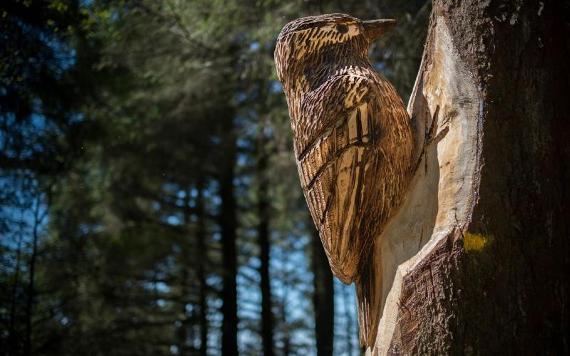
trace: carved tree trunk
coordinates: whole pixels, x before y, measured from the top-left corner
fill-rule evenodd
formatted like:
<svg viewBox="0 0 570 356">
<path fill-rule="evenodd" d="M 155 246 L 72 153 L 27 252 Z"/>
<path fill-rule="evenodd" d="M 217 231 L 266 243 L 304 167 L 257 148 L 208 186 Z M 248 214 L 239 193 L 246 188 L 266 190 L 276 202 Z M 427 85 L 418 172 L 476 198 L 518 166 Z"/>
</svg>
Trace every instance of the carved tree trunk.
<svg viewBox="0 0 570 356">
<path fill-rule="evenodd" d="M 437 131 L 450 128 L 445 136 L 429 146 L 403 206 L 376 242 L 373 264 L 378 298 L 376 309 L 381 317 L 375 344 L 367 350 L 373 354 L 548 354 L 568 354 L 570 250 L 570 81 L 568 61 L 570 57 L 568 6 L 562 1 L 514 1 L 509 4 L 483 0 L 453 1 L 434 1 L 423 59 L 409 106 L 413 118 L 419 148 L 436 107 L 440 108 L 436 124 Z"/>
</svg>

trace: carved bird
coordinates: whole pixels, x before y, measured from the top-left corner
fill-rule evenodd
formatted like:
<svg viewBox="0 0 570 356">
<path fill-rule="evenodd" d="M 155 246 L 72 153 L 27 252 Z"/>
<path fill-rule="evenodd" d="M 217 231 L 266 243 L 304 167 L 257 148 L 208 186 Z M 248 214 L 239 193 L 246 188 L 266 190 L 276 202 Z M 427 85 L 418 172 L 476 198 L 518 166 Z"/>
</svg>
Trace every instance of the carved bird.
<svg viewBox="0 0 570 356">
<path fill-rule="evenodd" d="M 275 52 L 276 69 L 286 95 L 293 134 L 295 155 L 302 187 L 313 220 L 318 230 L 333 273 L 344 283 L 356 282 L 359 301 L 359 316 L 361 343 L 370 346 L 376 336 L 375 323 L 378 317 L 370 314 L 370 281 L 366 280 L 364 268 L 375 240 L 401 204 L 414 170 L 413 157 L 414 144 L 410 119 L 402 100 L 391 83 L 375 71 L 368 57 L 369 45 L 395 24 L 395 20 L 381 20 L 363 21 L 345 14 L 328 14 L 302 18 L 288 23 L 278 36 Z"/>
</svg>

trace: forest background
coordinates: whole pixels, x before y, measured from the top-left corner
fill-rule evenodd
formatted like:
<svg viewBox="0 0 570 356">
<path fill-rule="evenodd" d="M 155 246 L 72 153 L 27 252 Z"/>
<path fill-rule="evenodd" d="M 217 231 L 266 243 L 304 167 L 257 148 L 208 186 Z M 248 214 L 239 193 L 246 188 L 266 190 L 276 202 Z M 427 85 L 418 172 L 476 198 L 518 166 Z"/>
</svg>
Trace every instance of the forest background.
<svg viewBox="0 0 570 356">
<path fill-rule="evenodd" d="M 419 66 L 430 9 L 429 1 L 409 1 L 141 0 L 3 0 L 0 4 L 0 353 L 4 355 L 212 355 L 216 354 L 273 355 L 356 355 L 360 353 L 354 289 L 333 279 L 301 193 L 293 157 L 288 113 L 281 87 L 274 72 L 273 53 L 277 34 L 288 21 L 303 16 L 334 12 L 347 13 L 364 19 L 395 18 L 399 25 L 370 51 L 373 65 L 393 82 L 406 102 Z"/>
</svg>

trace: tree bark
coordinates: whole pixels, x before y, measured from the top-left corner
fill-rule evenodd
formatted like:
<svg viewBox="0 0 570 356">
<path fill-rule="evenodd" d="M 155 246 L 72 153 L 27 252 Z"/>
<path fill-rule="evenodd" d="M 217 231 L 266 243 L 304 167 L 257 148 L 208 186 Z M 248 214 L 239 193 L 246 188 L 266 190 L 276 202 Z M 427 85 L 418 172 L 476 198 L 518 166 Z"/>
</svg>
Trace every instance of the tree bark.
<svg viewBox="0 0 570 356">
<path fill-rule="evenodd" d="M 317 356 L 328 356 L 333 354 L 334 324 L 334 291 L 333 276 L 329 266 L 327 258 L 322 245 L 317 231 L 313 229 L 312 244 L 312 268 L 314 275 L 314 288 L 313 301 L 315 316 L 315 329 L 317 352 Z M 309 226 L 313 226 L 312 221 L 309 221 Z"/>
<path fill-rule="evenodd" d="M 222 355 L 238 355 L 237 336 L 238 329 L 237 302 L 237 284 L 236 280 L 237 272 L 236 239 L 237 222 L 236 211 L 236 202 L 234 194 L 234 181 L 237 150 L 233 119 L 233 115 L 228 115 L 223 118 L 222 129 L 222 143 L 224 155 L 221 164 L 220 188 L 221 208 L 219 219 L 219 223 L 221 228 L 222 248 L 222 265 L 223 271 L 222 281 L 223 285 L 222 290 L 222 313 L 223 317 L 222 328 Z"/>
<path fill-rule="evenodd" d="M 38 256 L 38 243 L 40 226 L 46 214 L 41 212 L 41 195 L 36 199 L 36 203 L 34 209 L 34 218 L 32 230 L 32 248 L 29 265 L 29 276 L 26 306 L 26 335 L 25 354 L 30 355 L 32 354 L 33 350 L 32 344 L 34 307 L 36 295 L 35 278 L 36 268 L 36 264 Z"/>
<path fill-rule="evenodd" d="M 446 126 L 449 132 L 429 146 L 402 207 L 375 244 L 375 259 L 371 261 L 376 288 L 375 310 L 381 315 L 376 341 L 366 352 L 374 354 L 569 354 L 568 274 L 570 259 L 569 235 L 570 131 L 570 78 L 567 60 L 570 55 L 569 7 L 561 1 L 515 1 L 510 4 L 477 0 L 461 1 L 434 1 L 423 59 L 409 106 L 416 132 L 417 147 L 423 147 L 424 132 L 438 106 L 440 110 L 435 126 L 439 133 Z"/>
<path fill-rule="evenodd" d="M 12 287 L 10 303 L 10 314 L 8 332 L 8 340 L 7 344 L 8 354 L 12 354 L 15 355 L 20 353 L 20 337 L 17 331 L 17 323 L 18 315 L 17 311 L 18 307 L 18 297 L 20 286 L 20 267 L 22 256 L 22 247 L 23 233 L 20 231 L 16 248 L 16 261 L 14 271 L 14 279 Z"/>
<path fill-rule="evenodd" d="M 199 355 L 206 356 L 208 348 L 208 336 L 209 326 L 207 317 L 208 313 L 207 293 L 208 285 L 206 279 L 206 274 L 208 259 L 208 250 L 206 242 L 206 219 L 204 199 L 204 179 L 200 176 L 197 186 L 196 208 L 197 226 L 196 235 L 197 239 L 196 258 L 198 264 L 197 269 L 197 276 L 199 283 L 199 301 L 198 299 L 199 313 L 198 317 L 200 328 L 200 342 Z"/>
<path fill-rule="evenodd" d="M 183 220 L 182 218 L 183 225 L 187 235 L 187 239 L 182 240 L 180 246 L 181 251 L 180 256 L 180 260 L 181 269 L 179 282 L 181 291 L 180 296 L 180 319 L 176 321 L 179 323 L 177 332 L 178 342 L 178 351 L 180 355 L 186 355 L 189 348 L 189 340 L 193 340 L 189 335 L 191 327 L 192 319 L 190 315 L 188 315 L 188 306 L 191 305 L 190 299 L 191 295 L 189 283 L 190 283 L 190 275 L 189 271 L 191 267 L 191 263 L 189 260 L 189 245 L 191 244 L 189 240 L 191 231 L 191 221 L 190 188 L 186 188 L 185 191 L 184 202 L 182 210 Z"/>
<path fill-rule="evenodd" d="M 262 334 L 263 352 L 265 356 L 270 356 L 274 355 L 273 342 L 273 318 L 270 276 L 269 272 L 270 266 L 270 229 L 269 231 L 270 215 L 269 184 L 267 175 L 268 155 L 266 151 L 267 140 L 264 133 L 264 126 L 262 123 L 258 137 L 258 151 L 257 174 L 259 180 L 258 191 L 258 199 L 257 206 L 259 221 L 257 228 L 258 241 L 260 250 L 260 282 L 262 302 L 261 308 Z"/>
<path fill-rule="evenodd" d="M 349 289 L 343 288 L 343 300 L 345 316 L 346 330 L 346 356 L 352 356 L 355 350 L 355 346 L 353 340 L 352 335 L 354 335 L 355 325 L 352 308 L 349 307 L 350 303 Z"/>
</svg>

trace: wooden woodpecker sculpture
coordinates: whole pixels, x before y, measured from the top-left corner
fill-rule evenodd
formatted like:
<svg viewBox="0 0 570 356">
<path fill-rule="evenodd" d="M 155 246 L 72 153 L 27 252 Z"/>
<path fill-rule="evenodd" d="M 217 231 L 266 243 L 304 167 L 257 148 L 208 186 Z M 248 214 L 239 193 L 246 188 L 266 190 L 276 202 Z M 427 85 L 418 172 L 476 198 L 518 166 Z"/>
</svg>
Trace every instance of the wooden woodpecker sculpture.
<svg viewBox="0 0 570 356">
<path fill-rule="evenodd" d="M 318 230 L 333 273 L 345 284 L 356 282 L 359 311 L 360 337 L 362 345 L 371 346 L 376 336 L 377 311 L 371 310 L 372 289 L 367 265 L 374 242 L 401 204 L 414 171 L 414 144 L 410 119 L 403 102 L 393 86 L 381 75 L 375 71 L 368 58 L 369 45 L 394 25 L 395 20 L 381 20 L 363 21 L 342 13 L 301 18 L 288 23 L 279 34 L 275 51 L 275 59 L 278 76 L 283 85 L 287 100 L 294 139 L 294 147 L 301 184 L 314 222 Z"/>
</svg>

